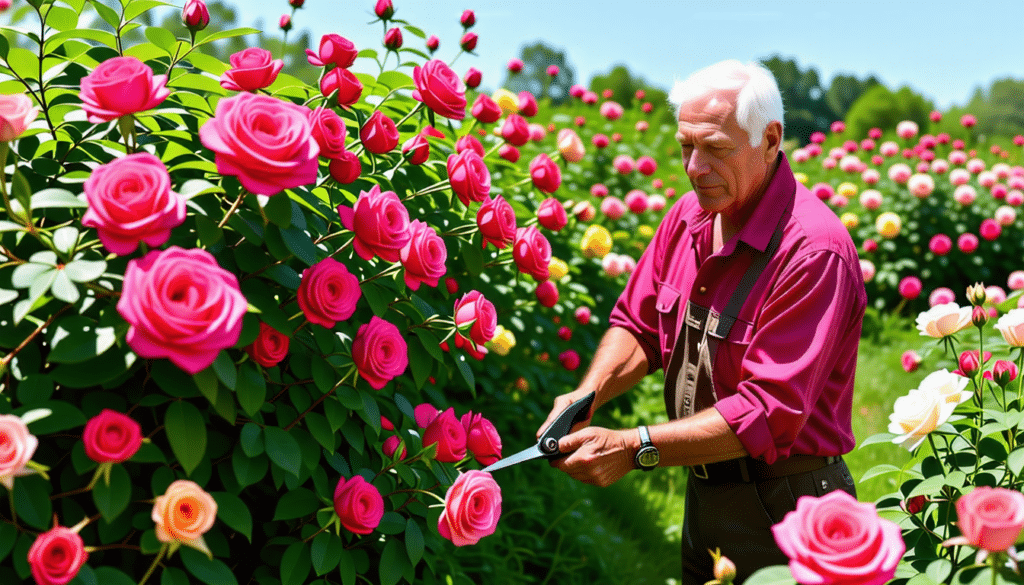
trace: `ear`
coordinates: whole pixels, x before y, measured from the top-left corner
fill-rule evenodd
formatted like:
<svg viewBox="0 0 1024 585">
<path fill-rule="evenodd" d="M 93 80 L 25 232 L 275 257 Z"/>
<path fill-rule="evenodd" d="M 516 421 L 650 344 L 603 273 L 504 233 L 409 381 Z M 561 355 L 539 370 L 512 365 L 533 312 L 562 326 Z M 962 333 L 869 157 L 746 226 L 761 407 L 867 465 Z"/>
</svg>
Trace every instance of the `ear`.
<svg viewBox="0 0 1024 585">
<path fill-rule="evenodd" d="M 782 126 L 780 122 L 776 121 L 772 121 L 766 126 L 763 137 L 762 145 L 764 149 L 765 160 L 770 163 L 775 160 L 781 147 L 782 135 Z"/>
</svg>

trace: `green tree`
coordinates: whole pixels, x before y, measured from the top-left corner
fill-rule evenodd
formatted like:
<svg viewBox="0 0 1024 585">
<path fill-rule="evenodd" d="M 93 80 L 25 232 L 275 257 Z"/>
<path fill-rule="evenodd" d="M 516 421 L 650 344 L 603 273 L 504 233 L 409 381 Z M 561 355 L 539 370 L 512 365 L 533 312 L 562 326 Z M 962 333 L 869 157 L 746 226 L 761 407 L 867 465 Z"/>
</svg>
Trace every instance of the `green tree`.
<svg viewBox="0 0 1024 585">
<path fill-rule="evenodd" d="M 595 75 L 590 82 L 590 88 L 600 94 L 606 90 L 611 90 L 612 94 L 610 99 L 619 103 L 626 108 L 634 107 L 637 91 L 642 90 L 644 94 L 643 102 L 650 102 L 654 107 L 651 123 L 675 123 L 675 115 L 667 101 L 669 95 L 664 89 L 650 85 L 644 78 L 634 75 L 624 64 L 617 64 L 607 74 Z"/>
<path fill-rule="evenodd" d="M 554 104 L 561 104 L 569 98 L 569 90 L 575 82 L 575 73 L 564 52 L 548 45 L 540 40 L 531 45 L 523 46 L 520 57 L 524 64 L 522 71 L 518 73 L 508 73 L 503 87 L 515 93 L 527 90 L 539 99 L 546 97 Z M 559 68 L 558 74 L 553 77 L 548 74 L 548 68 L 553 65 Z"/>
<path fill-rule="evenodd" d="M 929 114 L 933 108 L 932 103 L 906 85 L 894 92 L 882 85 L 875 85 L 866 91 L 851 107 L 846 118 L 847 132 L 850 136 L 863 137 L 873 127 L 888 129 L 894 128 L 899 121 L 906 120 L 914 121 L 922 128 L 929 128 Z"/>
<path fill-rule="evenodd" d="M 833 112 L 836 120 L 844 119 L 850 108 L 864 92 L 880 83 L 874 76 L 870 76 L 866 79 L 861 80 L 854 76 L 837 74 L 833 79 L 828 89 L 824 95 L 824 100 L 829 109 Z"/>
<path fill-rule="evenodd" d="M 785 59 L 778 55 L 760 60 L 763 65 L 773 73 L 780 90 L 785 111 L 784 118 L 785 132 L 787 139 L 795 139 L 802 144 L 808 142 L 811 134 L 817 131 L 824 130 L 837 118 L 824 98 L 826 92 L 822 85 L 818 72 L 813 66 L 803 70 L 795 59 Z"/>
</svg>

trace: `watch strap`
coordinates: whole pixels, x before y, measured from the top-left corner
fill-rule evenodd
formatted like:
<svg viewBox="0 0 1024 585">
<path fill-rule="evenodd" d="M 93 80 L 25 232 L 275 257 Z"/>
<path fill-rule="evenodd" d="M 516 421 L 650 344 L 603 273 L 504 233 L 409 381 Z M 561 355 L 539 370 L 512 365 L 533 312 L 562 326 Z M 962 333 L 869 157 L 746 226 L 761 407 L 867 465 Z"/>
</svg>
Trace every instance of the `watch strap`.
<svg viewBox="0 0 1024 585">
<path fill-rule="evenodd" d="M 653 445 L 647 426 L 641 425 L 638 429 L 641 441 L 641 448 L 647 445 Z"/>
</svg>

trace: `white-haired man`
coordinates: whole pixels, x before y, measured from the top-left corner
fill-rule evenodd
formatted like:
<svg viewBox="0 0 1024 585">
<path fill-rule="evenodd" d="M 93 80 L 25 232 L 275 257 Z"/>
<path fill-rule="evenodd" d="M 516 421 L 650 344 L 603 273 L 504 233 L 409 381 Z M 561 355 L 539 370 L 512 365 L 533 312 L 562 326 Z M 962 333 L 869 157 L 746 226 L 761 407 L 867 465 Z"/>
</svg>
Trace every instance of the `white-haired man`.
<svg viewBox="0 0 1024 585">
<path fill-rule="evenodd" d="M 719 548 L 737 565 L 738 583 L 762 566 L 787 563 L 770 532 L 802 495 L 819 496 L 839 488 L 856 495 L 851 475 L 840 457 L 855 445 L 851 424 L 853 380 L 866 296 L 854 243 L 835 214 L 796 180 L 781 149 L 783 111 L 779 90 L 771 73 L 759 65 L 727 60 L 697 72 L 675 86 L 669 99 L 678 107 L 678 139 L 693 191 L 683 196 L 666 215 L 613 310 L 607 331 L 578 390 L 557 398 L 547 423 L 569 404 L 595 390 L 594 410 L 659 368 L 665 371 L 665 402 L 671 421 L 648 428 L 613 430 L 586 425 L 561 440 L 559 449 L 572 454 L 552 464 L 580 480 L 604 486 L 615 482 L 631 469 L 673 465 L 689 466 L 682 544 L 683 582 L 701 584 L 713 578 L 709 549 Z"/>
</svg>

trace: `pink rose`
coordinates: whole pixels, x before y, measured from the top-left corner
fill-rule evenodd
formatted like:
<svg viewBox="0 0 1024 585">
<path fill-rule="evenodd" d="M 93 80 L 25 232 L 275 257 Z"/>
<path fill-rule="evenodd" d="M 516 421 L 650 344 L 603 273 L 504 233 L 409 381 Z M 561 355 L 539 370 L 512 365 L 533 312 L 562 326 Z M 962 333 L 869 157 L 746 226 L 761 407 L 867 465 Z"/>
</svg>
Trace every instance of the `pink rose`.
<svg viewBox="0 0 1024 585">
<path fill-rule="evenodd" d="M 528 142 L 530 137 L 529 126 L 525 119 L 521 116 L 513 113 L 508 115 L 501 128 L 501 134 L 505 141 L 515 146 L 520 146 L 524 145 Z"/>
<path fill-rule="evenodd" d="M 216 115 L 199 129 L 202 144 L 216 153 L 217 172 L 223 175 L 237 175 L 243 187 L 253 193 L 261 195 L 275 195 L 285 189 L 314 183 L 317 179 L 319 146 L 312 134 L 308 109 L 288 102 L 264 95 L 245 92 L 219 101 L 216 108 Z"/>
<path fill-rule="evenodd" d="M 453 313 L 454 321 L 456 328 L 456 338 L 468 337 L 476 345 L 483 345 L 494 337 L 497 325 L 497 315 L 494 305 L 489 301 L 478 291 L 472 290 L 464 295 L 455 302 Z"/>
<path fill-rule="evenodd" d="M 203 0 L 188 0 L 183 7 L 182 18 L 182 23 L 188 28 L 193 31 L 200 31 L 205 29 L 208 25 L 210 21 L 210 15 L 207 7 Z"/>
<path fill-rule="evenodd" d="M 424 103 L 433 111 L 439 115 L 451 119 L 460 120 L 464 119 L 466 110 L 465 85 L 455 72 L 443 61 L 435 59 L 426 62 L 422 67 L 418 66 L 414 67 L 413 76 L 416 88 L 412 93 L 413 98 Z"/>
<path fill-rule="evenodd" d="M 922 282 L 917 276 L 906 276 L 898 283 L 898 291 L 901 296 L 908 300 L 916 299 L 920 294 L 922 290 Z"/>
<path fill-rule="evenodd" d="M 345 265 L 329 256 L 303 271 L 296 299 L 303 313 L 309 321 L 329 329 L 334 327 L 336 322 L 347 320 L 354 314 L 361 292 L 358 279 L 350 273 Z"/>
<path fill-rule="evenodd" d="M 63 526 L 57 526 L 38 535 L 29 550 L 27 557 L 33 578 L 37 585 L 64 585 L 75 578 L 88 557 L 82 538 L 71 529 Z"/>
<path fill-rule="evenodd" d="M 421 282 L 436 287 L 439 279 L 446 271 L 445 262 L 447 258 L 447 251 L 443 240 L 430 225 L 419 220 L 415 220 L 410 223 L 409 230 L 411 237 L 400 253 L 400 259 L 405 270 L 405 283 L 411 290 L 418 290 Z"/>
<path fill-rule="evenodd" d="M 337 210 L 344 226 L 355 233 L 354 244 L 355 250 L 364 260 L 371 260 L 375 255 L 388 262 L 399 262 L 400 252 L 412 236 L 409 232 L 409 214 L 394 191 L 381 191 L 379 185 L 374 184 L 370 191 L 361 192 L 353 208 L 339 205 Z"/>
<path fill-rule="evenodd" d="M 929 248 L 935 255 L 944 256 L 952 250 L 952 240 L 949 236 L 939 233 L 941 234 L 936 234 L 929 240 Z"/>
<path fill-rule="evenodd" d="M 780 548 L 790 559 L 789 566 L 795 580 L 802 583 L 815 583 L 823 585 L 880 585 L 893 578 L 897 566 L 906 548 L 898 525 L 891 521 L 880 518 L 872 504 L 859 502 L 845 491 L 837 490 L 818 498 L 804 495 L 798 499 L 796 510 L 788 513 L 781 522 L 772 527 L 775 539 Z"/>
<path fill-rule="evenodd" d="M 504 199 L 501 194 L 493 199 L 488 198 L 481 205 L 477 213 L 477 224 L 482 236 L 482 246 L 486 247 L 489 242 L 499 249 L 504 249 L 506 245 L 512 243 L 516 230 L 516 219 L 514 211 L 509 203 Z"/>
<path fill-rule="evenodd" d="M 657 169 L 657 163 L 651 156 L 641 156 L 636 161 L 637 170 L 642 174 L 646 176 L 652 175 Z"/>
<path fill-rule="evenodd" d="M 333 64 L 339 68 L 346 69 L 352 65 L 357 57 L 358 51 L 351 41 L 337 34 L 331 33 L 322 36 L 318 54 L 309 49 L 305 51 L 309 63 L 314 66 L 323 67 Z"/>
<path fill-rule="evenodd" d="M 490 192 L 491 178 L 487 165 L 479 155 L 473 150 L 465 150 L 460 153 L 450 155 L 447 161 L 447 169 L 449 180 L 453 190 L 461 202 L 468 207 L 471 201 L 481 202 L 485 200 Z"/>
<path fill-rule="evenodd" d="M 997 239 L 1001 234 L 1001 225 L 993 219 L 987 218 L 981 222 L 979 232 L 982 238 L 991 241 Z"/>
<path fill-rule="evenodd" d="M 480 122 L 485 124 L 497 121 L 501 116 L 501 110 L 497 103 L 491 98 L 484 94 L 480 94 L 474 102 L 471 109 L 471 115 Z"/>
<path fill-rule="evenodd" d="M 649 206 L 649 201 L 646 193 L 638 189 L 634 189 L 627 193 L 625 200 L 625 204 L 633 213 L 638 214 L 646 212 Z"/>
<path fill-rule="evenodd" d="M 96 228 L 99 237 L 105 248 L 118 255 L 126 255 L 135 251 L 142 240 L 151 246 L 160 246 L 168 240 L 172 229 L 182 224 L 186 217 L 186 204 L 184 198 L 172 192 L 169 173 L 161 160 L 149 153 L 136 153 L 120 158 L 96 168 L 84 184 L 84 190 L 89 207 L 82 219 L 82 225 Z"/>
<path fill-rule="evenodd" d="M 361 142 L 367 151 L 377 154 L 383 154 L 392 150 L 397 146 L 399 135 L 395 122 L 378 110 L 376 109 L 360 130 Z"/>
<path fill-rule="evenodd" d="M 963 536 L 948 540 L 946 544 L 965 544 L 993 552 L 1005 551 L 1014 544 L 1024 527 L 1024 494 L 1013 490 L 980 486 L 957 500 L 958 526 Z"/>
<path fill-rule="evenodd" d="M 379 525 L 384 513 L 384 502 L 379 490 L 358 474 L 349 479 L 341 478 L 336 487 L 333 498 L 334 509 L 344 527 L 352 533 L 363 535 L 372 533 Z"/>
<path fill-rule="evenodd" d="M 455 416 L 453 408 L 449 408 L 437 416 L 425 429 L 423 435 L 423 443 L 424 447 L 437 444 L 435 459 L 442 462 L 457 463 L 467 456 L 467 437 L 466 430 L 461 423 Z"/>
<path fill-rule="evenodd" d="M 559 231 L 566 226 L 568 221 L 566 212 L 561 202 L 554 198 L 546 198 L 540 205 L 537 212 L 538 222 L 544 227 L 553 231 Z"/>
<path fill-rule="evenodd" d="M 284 65 L 283 59 L 273 59 L 271 51 L 258 47 L 251 47 L 235 53 L 230 56 L 230 61 L 232 68 L 223 73 L 220 80 L 221 86 L 231 91 L 252 91 L 270 86 L 276 79 Z"/>
<path fill-rule="evenodd" d="M 82 437 L 86 454 L 89 458 L 98 463 L 120 463 L 129 459 L 137 452 L 142 443 L 141 427 L 137 422 L 125 414 L 109 409 L 103 409 L 100 413 L 92 418 L 86 423 Z"/>
<path fill-rule="evenodd" d="M 539 281 L 548 279 L 550 275 L 549 269 L 552 253 L 550 244 L 535 226 L 518 228 L 513 247 L 513 258 L 519 270 L 524 273 L 530 275 Z"/>
<path fill-rule="evenodd" d="M 249 305 L 241 292 L 235 275 L 220 267 L 213 255 L 202 249 L 184 249 L 173 246 L 164 250 L 152 250 L 143 257 L 129 261 L 125 273 L 121 296 L 116 309 L 130 325 L 125 341 L 142 358 L 168 358 L 178 367 L 190 374 L 195 374 L 212 364 L 221 349 L 233 346 L 241 333 L 242 319 Z"/>
<path fill-rule="evenodd" d="M 974 252 L 978 249 L 979 242 L 978 238 L 974 234 L 968 233 L 964 233 L 959 236 L 957 242 L 958 248 L 963 252 L 969 254 Z"/>
<path fill-rule="evenodd" d="M 38 446 L 38 439 L 30 433 L 26 425 L 19 416 L 4 413 L 0 418 L 0 484 L 4 485 L 9 491 L 13 489 L 14 477 L 32 473 L 25 465 L 30 461 Z"/>
<path fill-rule="evenodd" d="M 538 105 L 535 97 L 528 91 L 523 91 L 518 94 L 518 109 L 520 114 L 525 117 L 532 117 L 536 115 L 538 111 Z"/>
<path fill-rule="evenodd" d="M 635 167 L 635 162 L 629 155 L 618 155 L 613 160 L 613 166 L 618 173 L 626 175 L 632 172 Z"/>
<path fill-rule="evenodd" d="M 264 367 L 272 367 L 278 364 L 287 356 L 290 344 L 290 337 L 261 321 L 259 325 L 259 332 L 253 343 L 246 347 L 246 351 L 254 361 Z"/>
<path fill-rule="evenodd" d="M 485 151 L 483 146 L 477 138 L 471 135 L 465 135 L 456 142 L 456 152 L 461 153 L 466 150 L 470 149 L 477 153 L 481 158 L 485 156 Z"/>
<path fill-rule="evenodd" d="M 12 95 L 0 95 L 0 142 L 9 142 L 19 137 L 37 117 L 39 110 L 34 104 L 31 98 L 24 94 L 16 94 Z"/>
<path fill-rule="evenodd" d="M 600 114 L 609 120 L 616 120 L 622 117 L 624 110 L 623 106 L 613 101 L 607 101 L 602 103 L 599 109 Z"/>
<path fill-rule="evenodd" d="M 591 309 L 586 306 L 580 306 L 575 310 L 574 315 L 576 321 L 582 325 L 589 325 L 592 315 Z"/>
<path fill-rule="evenodd" d="M 529 166 L 529 170 L 533 184 L 538 190 L 547 193 L 553 193 L 558 189 L 561 184 L 562 179 L 560 170 L 557 164 L 545 153 L 540 153 L 531 162 Z"/>
<path fill-rule="evenodd" d="M 375 13 L 381 20 L 389 20 L 393 15 L 395 11 L 393 5 L 392 0 L 377 0 L 375 7 Z"/>
<path fill-rule="evenodd" d="M 403 155 L 408 155 L 407 161 L 411 164 L 417 165 L 425 163 L 429 158 L 430 152 L 430 147 L 428 137 L 433 137 L 444 138 L 444 134 L 438 131 L 434 127 L 428 125 L 419 133 L 415 135 L 404 143 L 402 149 Z"/>
<path fill-rule="evenodd" d="M 167 80 L 166 75 L 154 75 L 151 69 L 135 57 L 115 57 L 103 61 L 90 73 L 81 80 L 80 98 L 89 122 L 97 124 L 114 120 L 120 117 L 151 109 L 163 102 L 171 91 L 165 87 Z"/>
<path fill-rule="evenodd" d="M 327 97 L 337 91 L 337 101 L 340 106 L 349 106 L 357 102 L 361 96 L 363 89 L 363 85 L 355 75 L 349 70 L 344 68 L 337 67 L 324 74 L 320 81 L 320 89 L 323 96 Z"/>
<path fill-rule="evenodd" d="M 401 31 L 397 26 L 386 31 L 384 38 L 384 45 L 388 50 L 397 51 L 403 44 L 403 36 Z"/>
<path fill-rule="evenodd" d="M 445 509 L 438 521 L 438 529 L 441 536 L 452 541 L 457 546 L 463 546 L 477 543 L 482 537 L 493 534 L 501 514 L 501 489 L 490 474 L 479 470 L 471 470 L 459 476 L 446 493 L 445 502 Z"/>
<path fill-rule="evenodd" d="M 592 143 L 596 148 L 601 149 L 606 148 L 610 143 L 610 139 L 606 135 L 598 133 L 600 134 L 595 134 L 592 138 Z"/>
<path fill-rule="evenodd" d="M 345 151 L 345 141 L 347 137 L 347 129 L 345 123 L 337 113 L 327 108 L 318 108 L 310 112 L 311 133 L 320 148 L 320 156 L 329 159 L 338 159 Z"/>
<path fill-rule="evenodd" d="M 360 177 L 362 168 L 361 162 L 356 154 L 350 151 L 346 151 L 341 153 L 339 158 L 334 159 L 330 161 L 328 169 L 332 179 L 342 184 L 350 184 Z"/>
<path fill-rule="evenodd" d="M 917 370 L 923 360 L 916 351 L 908 350 L 901 355 L 901 365 L 906 372 L 913 372 Z"/>
<path fill-rule="evenodd" d="M 470 67 L 466 72 L 463 78 L 463 81 L 468 88 L 477 88 L 480 84 L 482 80 L 482 72 L 474 67 Z"/>
<path fill-rule="evenodd" d="M 460 22 L 463 27 L 467 29 L 472 27 L 476 22 L 475 17 L 475 13 L 471 10 L 465 10 L 460 18 Z"/>
<path fill-rule="evenodd" d="M 360 326 L 352 344 L 352 358 L 360 375 L 376 390 L 380 390 L 391 380 L 405 371 L 408 365 L 408 347 L 397 327 L 384 319 L 374 316 L 369 323 Z"/>
<path fill-rule="evenodd" d="M 557 304 L 559 297 L 559 293 L 555 283 L 550 280 L 546 280 L 540 283 L 539 283 L 535 290 L 535 295 L 542 306 L 550 308 Z"/>
<path fill-rule="evenodd" d="M 521 72 L 522 68 L 524 67 L 524 63 L 521 59 L 517 58 L 513 58 L 508 61 L 507 67 L 508 71 L 512 73 L 517 73 Z"/>
<path fill-rule="evenodd" d="M 471 32 L 466 32 L 460 40 L 460 47 L 464 50 L 468 52 L 472 52 L 476 47 L 478 40 L 478 34 Z"/>
<path fill-rule="evenodd" d="M 468 412 L 461 417 L 461 423 L 465 430 L 467 438 L 467 447 L 477 461 L 482 465 L 486 466 L 494 463 L 501 459 L 502 444 L 501 439 L 494 425 L 481 414 L 475 414 Z"/>
<path fill-rule="evenodd" d="M 510 162 L 517 163 L 521 155 L 520 151 L 516 147 L 506 143 L 500 146 L 498 153 L 500 157 Z"/>
<path fill-rule="evenodd" d="M 417 426 L 421 428 L 425 428 L 429 426 L 438 415 L 440 412 L 436 407 L 428 403 L 421 403 L 414 408 L 414 415 Z"/>
</svg>

